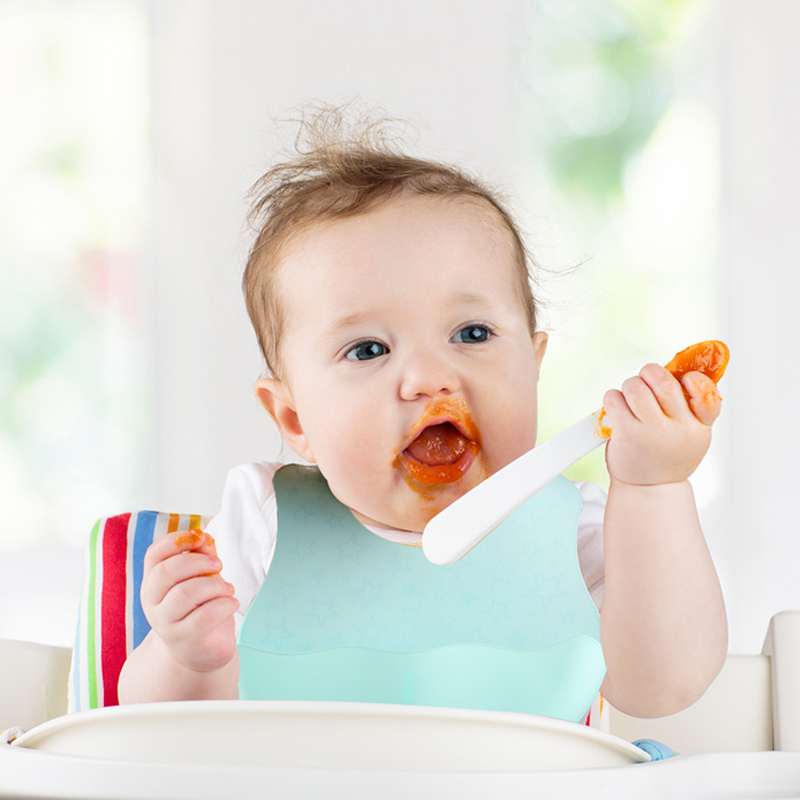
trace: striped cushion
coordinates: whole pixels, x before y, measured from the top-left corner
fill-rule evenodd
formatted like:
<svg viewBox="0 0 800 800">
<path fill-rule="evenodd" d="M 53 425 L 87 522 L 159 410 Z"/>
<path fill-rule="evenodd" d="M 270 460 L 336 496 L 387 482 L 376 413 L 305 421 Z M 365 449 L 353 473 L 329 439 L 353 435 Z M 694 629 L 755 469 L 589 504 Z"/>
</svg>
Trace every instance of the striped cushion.
<svg viewBox="0 0 800 800">
<path fill-rule="evenodd" d="M 198 515 L 182 515 L 149 511 L 103 518 L 93 528 L 85 553 L 85 574 L 78 620 L 70 683 L 70 710 L 83 710 L 118 704 L 117 685 L 121 669 L 129 653 L 140 644 L 151 628 L 141 608 L 140 596 L 144 555 L 150 544 L 167 534 L 179 530 L 204 528 L 211 518 Z"/>
</svg>

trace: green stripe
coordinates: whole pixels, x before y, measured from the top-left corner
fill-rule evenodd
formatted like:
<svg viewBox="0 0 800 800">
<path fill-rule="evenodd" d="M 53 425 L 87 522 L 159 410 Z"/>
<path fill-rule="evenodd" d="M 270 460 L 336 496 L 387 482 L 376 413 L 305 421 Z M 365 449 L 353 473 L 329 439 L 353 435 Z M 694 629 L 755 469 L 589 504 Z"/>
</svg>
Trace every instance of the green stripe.
<svg viewBox="0 0 800 800">
<path fill-rule="evenodd" d="M 90 565 L 87 610 L 88 614 L 87 629 L 87 657 L 89 700 L 89 708 L 98 708 L 98 696 L 96 650 L 96 600 L 95 596 L 97 577 L 97 548 L 100 520 L 98 520 L 91 533 L 89 546 L 90 552 Z"/>
</svg>

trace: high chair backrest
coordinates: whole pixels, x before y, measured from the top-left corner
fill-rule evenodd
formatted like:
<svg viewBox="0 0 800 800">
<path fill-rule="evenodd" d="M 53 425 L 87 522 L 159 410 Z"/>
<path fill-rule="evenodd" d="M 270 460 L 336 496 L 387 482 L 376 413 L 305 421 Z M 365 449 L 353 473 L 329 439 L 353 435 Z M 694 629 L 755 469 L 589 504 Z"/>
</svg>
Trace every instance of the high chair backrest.
<svg viewBox="0 0 800 800">
<path fill-rule="evenodd" d="M 69 688 L 71 711 L 118 705 L 117 687 L 121 669 L 130 652 L 140 644 L 151 628 L 141 608 L 140 593 L 143 574 L 144 554 L 153 542 L 171 532 L 205 527 L 210 518 L 205 516 L 148 511 L 103 518 L 93 528 L 85 553 L 85 571 Z"/>
</svg>

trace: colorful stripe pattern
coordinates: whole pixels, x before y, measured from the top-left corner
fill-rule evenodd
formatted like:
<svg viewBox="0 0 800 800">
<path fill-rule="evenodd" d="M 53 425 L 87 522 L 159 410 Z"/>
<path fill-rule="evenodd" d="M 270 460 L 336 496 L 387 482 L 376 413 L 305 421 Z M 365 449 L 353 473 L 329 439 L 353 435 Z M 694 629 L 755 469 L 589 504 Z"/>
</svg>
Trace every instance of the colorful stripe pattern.
<svg viewBox="0 0 800 800">
<path fill-rule="evenodd" d="M 145 552 L 152 543 L 167 534 L 180 530 L 205 528 L 210 518 L 206 516 L 147 511 L 102 519 L 94 526 L 85 551 L 85 575 L 77 628 L 70 683 L 70 710 L 76 711 L 118 704 L 117 687 L 120 672 L 129 653 L 140 644 L 151 628 L 141 608 L 140 596 Z"/>
</svg>

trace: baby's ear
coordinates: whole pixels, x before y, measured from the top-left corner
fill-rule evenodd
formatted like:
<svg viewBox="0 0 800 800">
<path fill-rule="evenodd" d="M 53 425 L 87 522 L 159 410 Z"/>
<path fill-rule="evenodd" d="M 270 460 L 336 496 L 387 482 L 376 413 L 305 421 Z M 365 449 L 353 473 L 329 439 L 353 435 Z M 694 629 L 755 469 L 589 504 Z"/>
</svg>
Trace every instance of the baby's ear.
<svg viewBox="0 0 800 800">
<path fill-rule="evenodd" d="M 306 438 L 289 388 L 282 381 L 272 378 L 263 378 L 256 383 L 256 396 L 275 422 L 282 436 L 294 451 L 311 464 L 315 462 Z"/>
<path fill-rule="evenodd" d="M 532 337 L 534 352 L 538 367 L 541 368 L 542 361 L 544 357 L 548 341 L 548 335 L 543 331 L 537 331 Z"/>
</svg>

